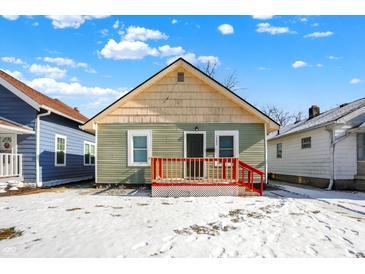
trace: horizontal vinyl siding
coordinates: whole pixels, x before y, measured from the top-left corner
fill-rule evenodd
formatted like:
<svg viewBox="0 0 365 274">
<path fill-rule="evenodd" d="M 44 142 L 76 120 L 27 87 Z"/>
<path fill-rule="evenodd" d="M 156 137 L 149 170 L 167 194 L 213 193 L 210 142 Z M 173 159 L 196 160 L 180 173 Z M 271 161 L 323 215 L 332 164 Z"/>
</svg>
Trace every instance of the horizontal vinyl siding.
<svg viewBox="0 0 365 274">
<path fill-rule="evenodd" d="M 314 130 L 268 141 L 268 168 L 269 172 L 278 174 L 322 178 L 329 178 L 330 170 L 330 140 L 329 133 L 323 129 Z M 301 139 L 306 137 L 311 137 L 311 148 L 307 149 L 301 149 Z M 278 143 L 282 143 L 282 158 L 276 158 L 276 146 Z"/>
<path fill-rule="evenodd" d="M 5 118 L 30 127 L 35 131 L 35 124 L 37 112 L 35 109 L 18 97 L 4 87 L 0 85 L 0 116 Z M 17 136 L 17 152 L 23 155 L 23 175 L 25 183 L 35 183 L 36 177 L 36 134 L 23 134 Z"/>
<path fill-rule="evenodd" d="M 41 117 L 40 138 L 40 181 L 45 182 L 55 180 L 69 179 L 90 176 L 94 176 L 94 166 L 84 166 L 83 161 L 83 151 L 84 141 L 89 141 L 94 143 L 94 136 L 83 131 L 78 128 L 78 124 L 65 118 L 59 116 L 55 114 L 51 114 L 50 116 Z M 66 136 L 67 140 L 66 157 L 66 166 L 55 166 L 55 134 Z"/>
<path fill-rule="evenodd" d="M 214 130 L 239 130 L 239 145 L 240 159 L 247 163 L 263 170 L 265 165 L 264 160 L 264 128 L 263 124 L 235 124 L 231 123 L 223 124 L 216 124 L 98 124 L 97 171 L 97 183 L 132 183 L 136 184 L 145 183 L 150 183 L 150 167 L 127 167 L 128 158 L 127 145 L 127 134 L 128 130 L 139 129 L 152 130 L 152 155 L 156 157 L 183 157 L 184 149 L 184 131 L 194 131 L 195 126 L 199 126 L 199 131 L 206 131 L 206 148 L 214 148 Z M 207 153 L 207 157 L 213 157 L 215 153 Z"/>
<path fill-rule="evenodd" d="M 356 133 L 347 137 L 341 141 L 336 144 L 335 153 L 335 179 L 354 179 L 354 177 L 357 173 L 357 140 Z"/>
</svg>

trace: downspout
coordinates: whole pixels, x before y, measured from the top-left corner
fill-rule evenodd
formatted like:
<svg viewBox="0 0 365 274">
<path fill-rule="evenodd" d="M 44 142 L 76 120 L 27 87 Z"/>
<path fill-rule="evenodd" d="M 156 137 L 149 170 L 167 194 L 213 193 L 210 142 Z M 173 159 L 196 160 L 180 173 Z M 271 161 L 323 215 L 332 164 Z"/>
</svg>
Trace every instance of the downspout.
<svg viewBox="0 0 365 274">
<path fill-rule="evenodd" d="M 98 124 L 95 124 L 95 166 L 94 164 L 95 172 L 95 181 L 96 185 L 98 183 L 97 174 L 97 169 L 98 153 Z"/>
<path fill-rule="evenodd" d="M 38 114 L 36 118 L 36 187 L 41 187 L 42 185 L 42 184 L 39 179 L 39 164 L 40 146 L 40 117 L 47 116 L 51 114 L 51 112 L 49 109 L 47 112 Z"/>
<path fill-rule="evenodd" d="M 330 149 L 331 161 L 330 180 L 327 190 L 332 190 L 334 184 L 335 178 L 335 152 L 336 144 L 347 138 L 350 134 L 346 131 L 344 136 L 343 136 L 336 140 L 335 139 L 334 129 L 332 128 L 326 128 L 328 131 L 330 135 Z"/>
</svg>

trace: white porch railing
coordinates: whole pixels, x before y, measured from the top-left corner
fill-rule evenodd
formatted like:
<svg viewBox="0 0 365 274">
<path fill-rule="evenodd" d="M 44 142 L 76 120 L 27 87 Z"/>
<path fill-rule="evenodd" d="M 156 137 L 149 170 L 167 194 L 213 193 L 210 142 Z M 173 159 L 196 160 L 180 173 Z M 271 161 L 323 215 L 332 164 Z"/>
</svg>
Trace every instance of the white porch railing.
<svg viewBox="0 0 365 274">
<path fill-rule="evenodd" d="M 0 178 L 4 177 L 8 177 L 21 176 L 22 174 L 22 154 L 1 153 L 0 154 Z"/>
</svg>

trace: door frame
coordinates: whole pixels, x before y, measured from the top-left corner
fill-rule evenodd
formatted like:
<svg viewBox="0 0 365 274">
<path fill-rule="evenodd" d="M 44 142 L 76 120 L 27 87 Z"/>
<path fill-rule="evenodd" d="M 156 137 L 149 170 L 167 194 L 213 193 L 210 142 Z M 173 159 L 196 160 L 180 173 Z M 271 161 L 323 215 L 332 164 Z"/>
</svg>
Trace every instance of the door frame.
<svg viewBox="0 0 365 274">
<path fill-rule="evenodd" d="M 206 131 L 184 131 L 184 158 L 187 158 L 187 135 L 190 134 L 202 134 L 203 136 L 203 158 L 206 158 Z M 203 176 L 205 179 L 206 175 L 206 165 L 204 161 L 203 163 Z M 184 177 L 186 177 L 186 166 L 184 163 Z"/>
<path fill-rule="evenodd" d="M 17 154 L 18 149 L 17 138 L 17 134 L 15 133 L 0 133 L 0 136 L 10 136 L 12 137 L 13 147 L 12 145 L 12 150 L 11 154 Z"/>
</svg>

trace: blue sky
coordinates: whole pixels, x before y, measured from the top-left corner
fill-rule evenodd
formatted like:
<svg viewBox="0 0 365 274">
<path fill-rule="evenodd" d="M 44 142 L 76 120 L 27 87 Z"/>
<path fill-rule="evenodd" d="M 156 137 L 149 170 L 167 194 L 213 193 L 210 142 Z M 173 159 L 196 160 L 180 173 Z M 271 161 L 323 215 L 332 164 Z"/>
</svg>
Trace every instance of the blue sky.
<svg viewBox="0 0 365 274">
<path fill-rule="evenodd" d="M 0 17 L 0 68 L 11 73 L 28 84 L 52 97 L 58 98 L 72 106 L 78 106 L 82 112 L 88 116 L 92 116 L 117 98 L 124 92 L 131 89 L 161 69 L 178 56 L 182 56 L 202 68 L 208 60 L 218 62 L 216 77 L 221 82 L 230 71 L 235 71 L 241 88 L 237 93 L 258 107 L 274 104 L 290 112 L 299 111 L 307 112 L 307 108 L 313 104 L 319 105 L 323 111 L 339 104 L 360 98 L 365 96 L 365 37 L 364 33 L 365 16 L 260 16 L 255 18 L 250 16 L 110 16 L 106 17 L 78 16 L 55 16 L 51 17 L 37 16 Z"/>
</svg>

